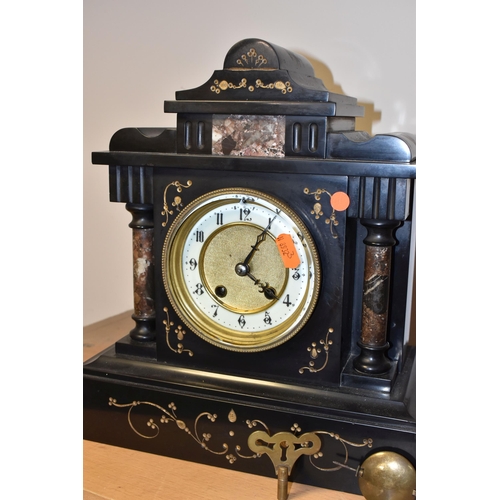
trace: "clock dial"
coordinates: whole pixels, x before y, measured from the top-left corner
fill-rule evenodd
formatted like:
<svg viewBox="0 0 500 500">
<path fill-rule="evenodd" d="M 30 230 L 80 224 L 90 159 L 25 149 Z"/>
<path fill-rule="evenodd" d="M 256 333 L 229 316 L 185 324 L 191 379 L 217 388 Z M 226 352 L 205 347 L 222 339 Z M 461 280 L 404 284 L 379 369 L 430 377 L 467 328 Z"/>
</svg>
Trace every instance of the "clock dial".
<svg viewBox="0 0 500 500">
<path fill-rule="evenodd" d="M 162 264 L 163 280 L 168 297 L 180 318 L 197 334 L 210 343 L 229 350 L 252 352 L 269 349 L 283 343 L 297 333 L 311 315 L 317 300 L 320 282 L 320 269 L 318 256 L 312 237 L 298 216 L 288 207 L 275 198 L 257 191 L 237 188 L 218 190 L 198 198 L 182 211 L 172 225 L 164 242 Z"/>
</svg>

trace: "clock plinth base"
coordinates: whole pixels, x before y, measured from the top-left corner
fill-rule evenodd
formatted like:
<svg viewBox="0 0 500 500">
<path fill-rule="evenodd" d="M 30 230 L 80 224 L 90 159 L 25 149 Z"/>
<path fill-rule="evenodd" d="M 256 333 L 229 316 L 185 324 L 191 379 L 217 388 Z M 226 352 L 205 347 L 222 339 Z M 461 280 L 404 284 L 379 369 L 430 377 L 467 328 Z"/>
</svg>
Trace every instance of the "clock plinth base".
<svg viewBox="0 0 500 500">
<path fill-rule="evenodd" d="M 226 376 L 222 379 L 217 373 L 205 372 L 172 366 L 168 364 L 117 353 L 132 342 L 127 337 L 84 364 L 84 439 L 228 469 L 275 478 L 275 467 L 266 456 L 257 456 L 248 446 L 248 436 L 260 430 L 271 439 L 280 433 L 297 436 L 297 441 L 312 433 L 321 440 L 320 454 L 299 457 L 291 472 L 290 481 L 360 495 L 356 470 L 367 457 L 379 450 L 395 450 L 415 463 L 414 374 L 414 350 L 409 353 L 405 367 L 396 380 L 390 393 L 370 395 L 365 391 L 360 406 L 359 389 L 344 388 L 333 389 L 302 387 L 285 383 L 265 383 L 259 380 L 238 376 Z M 269 499 L 276 493 L 270 491 Z"/>
</svg>

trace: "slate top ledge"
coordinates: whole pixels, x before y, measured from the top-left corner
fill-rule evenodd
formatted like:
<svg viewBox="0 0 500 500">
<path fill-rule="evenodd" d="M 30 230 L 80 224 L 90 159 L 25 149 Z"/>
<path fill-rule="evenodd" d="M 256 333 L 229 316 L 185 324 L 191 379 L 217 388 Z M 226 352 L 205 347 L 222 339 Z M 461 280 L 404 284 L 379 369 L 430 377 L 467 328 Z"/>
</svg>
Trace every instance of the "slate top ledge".
<svg viewBox="0 0 500 500">
<path fill-rule="evenodd" d="M 172 153 L 139 152 L 117 151 L 92 152 L 92 163 L 97 164 L 115 166 L 170 168 L 200 169 L 228 171 L 240 171 L 269 172 L 293 174 L 303 174 L 336 175 L 416 179 L 416 165 L 412 163 L 385 162 L 329 159 L 310 159 L 306 162 L 301 157 L 290 157 L 280 158 L 196 155 L 181 155 Z"/>
<path fill-rule="evenodd" d="M 333 116 L 354 117 L 360 117 L 364 116 L 364 111 L 363 107 L 339 99 L 334 102 L 304 102 L 250 101 L 202 101 L 196 100 L 174 101 L 164 101 L 164 113 L 187 113 L 210 114 L 236 114 L 259 115 L 299 115 L 333 117 Z"/>
</svg>

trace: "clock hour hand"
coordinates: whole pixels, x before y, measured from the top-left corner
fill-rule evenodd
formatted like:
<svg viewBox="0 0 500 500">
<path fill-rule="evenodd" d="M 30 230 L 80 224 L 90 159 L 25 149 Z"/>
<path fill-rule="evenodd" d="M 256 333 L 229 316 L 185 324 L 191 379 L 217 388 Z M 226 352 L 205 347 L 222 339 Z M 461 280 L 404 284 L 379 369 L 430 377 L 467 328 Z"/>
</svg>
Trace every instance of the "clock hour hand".
<svg viewBox="0 0 500 500">
<path fill-rule="evenodd" d="M 261 243 L 266 240 L 266 237 L 267 233 L 271 226 L 273 221 L 275 220 L 277 216 L 276 216 L 271 220 L 270 220 L 268 225 L 257 237 L 255 244 L 251 247 L 252 249 L 243 262 L 243 265 L 247 266 L 250 262 Z"/>
<path fill-rule="evenodd" d="M 277 299 L 276 290 L 268 285 L 270 284 L 266 282 L 264 283 L 254 277 L 251 273 L 247 273 L 247 276 L 254 281 L 254 284 L 259 286 L 260 288 L 259 292 L 264 294 L 265 297 L 270 300 Z"/>
</svg>

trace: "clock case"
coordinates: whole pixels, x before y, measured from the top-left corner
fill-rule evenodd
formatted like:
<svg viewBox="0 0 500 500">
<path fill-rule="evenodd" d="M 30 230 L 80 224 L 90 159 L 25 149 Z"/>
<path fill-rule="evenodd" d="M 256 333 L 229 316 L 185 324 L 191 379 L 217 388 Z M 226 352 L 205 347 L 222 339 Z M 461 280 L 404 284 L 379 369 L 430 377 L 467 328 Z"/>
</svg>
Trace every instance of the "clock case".
<svg viewBox="0 0 500 500">
<path fill-rule="evenodd" d="M 305 58 L 261 39 L 246 39 L 231 47 L 221 70 L 217 70 L 202 87 L 176 92 L 176 101 L 164 101 L 164 112 L 177 114 L 177 128 L 125 128 L 113 134 L 108 151 L 92 153 L 93 164 L 109 165 L 110 201 L 124 203 L 132 216 L 134 271 L 134 329 L 114 345 L 84 364 L 84 439 L 271 477 L 277 475 L 276 460 L 249 450 L 248 437 L 259 428 L 271 436 L 283 430 L 298 437 L 305 432 L 314 432 L 321 437 L 321 452 L 297 458 L 290 470 L 290 480 L 360 494 L 356 471 L 366 458 L 378 450 L 395 450 L 415 465 L 415 348 L 409 344 L 409 333 L 414 255 L 415 136 L 405 134 L 370 135 L 355 130 L 355 118 L 364 115 L 355 98 L 329 92 Z M 305 326 L 284 344 L 259 352 L 235 352 L 212 345 L 188 330 L 169 301 L 163 284 L 162 259 L 164 240 L 172 223 L 186 205 L 205 194 L 223 188 L 249 188 L 278 198 L 300 217 L 316 243 L 321 269 L 321 286 L 317 304 Z M 369 251 L 387 250 L 390 259 L 381 277 L 381 292 L 368 304 L 365 296 L 370 293 Z M 332 194 L 347 193 L 350 206 L 337 208 L 331 205 Z M 236 126 L 247 133 L 244 146 L 229 134 Z M 383 341 L 370 337 L 377 328 L 383 330 Z M 215 152 L 215 141 L 222 142 L 222 151 Z"/>
</svg>

